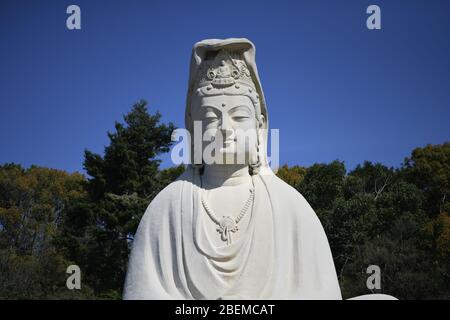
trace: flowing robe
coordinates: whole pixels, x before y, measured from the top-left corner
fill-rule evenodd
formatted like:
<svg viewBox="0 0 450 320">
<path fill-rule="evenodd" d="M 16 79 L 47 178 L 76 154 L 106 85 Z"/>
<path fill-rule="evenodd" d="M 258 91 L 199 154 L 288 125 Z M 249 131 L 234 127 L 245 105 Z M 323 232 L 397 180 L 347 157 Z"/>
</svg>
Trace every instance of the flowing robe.
<svg viewBox="0 0 450 320">
<path fill-rule="evenodd" d="M 228 246 L 215 247 L 209 240 L 205 229 L 207 216 L 203 210 L 199 196 L 199 175 L 189 166 L 182 175 L 158 194 L 147 208 L 136 233 L 130 258 L 124 290 L 124 299 L 341 299 L 341 294 L 329 245 L 325 233 L 319 220 L 312 208 L 300 193 L 273 174 L 255 176 L 255 197 L 251 215 L 248 225 L 237 240 Z"/>
</svg>

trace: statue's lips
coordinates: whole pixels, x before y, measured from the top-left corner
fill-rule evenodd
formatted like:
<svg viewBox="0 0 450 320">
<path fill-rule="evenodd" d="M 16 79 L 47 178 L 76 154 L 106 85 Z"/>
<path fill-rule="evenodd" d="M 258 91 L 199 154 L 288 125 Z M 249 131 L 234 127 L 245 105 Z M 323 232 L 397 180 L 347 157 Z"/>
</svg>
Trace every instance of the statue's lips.
<svg viewBox="0 0 450 320">
<path fill-rule="evenodd" d="M 226 140 L 222 143 L 227 144 L 234 143 L 235 141 L 235 139 L 228 139 L 230 140 Z"/>
<path fill-rule="evenodd" d="M 237 143 L 237 142 L 236 138 L 232 138 L 234 139 L 227 139 L 222 141 L 222 145 L 229 145 L 233 143 Z M 215 142 L 220 144 L 220 141 L 218 140 L 214 140 Z"/>
</svg>

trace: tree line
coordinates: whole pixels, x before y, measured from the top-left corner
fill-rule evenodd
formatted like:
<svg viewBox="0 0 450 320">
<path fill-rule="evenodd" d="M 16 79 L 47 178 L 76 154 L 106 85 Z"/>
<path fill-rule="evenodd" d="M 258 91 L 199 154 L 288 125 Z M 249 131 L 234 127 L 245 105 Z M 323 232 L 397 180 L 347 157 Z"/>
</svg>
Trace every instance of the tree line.
<svg viewBox="0 0 450 320">
<path fill-rule="evenodd" d="M 83 167 L 88 175 L 35 166 L 26 168 L 14 163 L 0 164 L 0 299 L 120 299 L 130 250 L 138 224 L 147 206 L 156 195 L 184 171 L 183 165 L 161 170 L 159 156 L 170 150 L 172 133 L 175 128 L 172 123 L 162 123 L 160 112 L 149 113 L 146 101 L 139 101 L 121 122 L 116 122 L 114 132 L 108 132 L 109 144 L 101 155 L 85 150 Z M 301 193 L 317 213 L 327 234 L 344 298 L 370 293 L 366 286 L 368 265 L 378 265 L 381 270 L 381 289 L 372 292 L 388 293 L 402 299 L 450 299 L 450 219 L 448 215 L 450 207 L 450 142 L 439 145 L 430 145 L 414 149 L 398 169 L 367 161 L 348 172 L 343 161 L 338 160 L 309 166 L 282 166 L 276 174 Z M 82 290 L 67 290 L 66 285 L 66 268 L 72 264 L 78 265 L 82 272 Z"/>
</svg>

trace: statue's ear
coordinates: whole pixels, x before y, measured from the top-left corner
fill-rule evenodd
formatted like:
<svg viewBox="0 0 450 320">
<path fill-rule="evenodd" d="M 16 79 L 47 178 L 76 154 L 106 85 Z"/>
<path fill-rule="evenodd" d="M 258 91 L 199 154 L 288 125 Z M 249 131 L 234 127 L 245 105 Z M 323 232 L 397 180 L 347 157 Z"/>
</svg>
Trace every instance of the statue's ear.
<svg viewBox="0 0 450 320">
<path fill-rule="evenodd" d="M 265 125 L 266 120 L 264 116 L 264 115 L 261 114 L 259 117 L 259 129 L 260 129 L 266 126 Z"/>
<path fill-rule="evenodd" d="M 258 146 L 261 145 L 263 136 L 263 128 L 267 127 L 266 126 L 266 120 L 264 116 L 264 115 L 261 114 L 259 117 L 259 122 L 257 131 L 258 141 Z"/>
</svg>

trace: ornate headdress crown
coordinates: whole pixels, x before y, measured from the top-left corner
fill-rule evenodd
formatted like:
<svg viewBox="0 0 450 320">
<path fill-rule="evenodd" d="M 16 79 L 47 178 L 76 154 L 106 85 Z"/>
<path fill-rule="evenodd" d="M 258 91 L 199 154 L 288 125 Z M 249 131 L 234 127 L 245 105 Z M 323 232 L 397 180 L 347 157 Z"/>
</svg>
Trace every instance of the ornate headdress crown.
<svg viewBox="0 0 450 320">
<path fill-rule="evenodd" d="M 252 80 L 250 72 L 244 60 L 243 60 L 236 54 L 226 50 L 220 50 L 213 59 L 205 60 L 199 68 L 197 79 L 198 77 L 197 87 L 199 88 L 209 86 L 216 88 L 226 88 L 235 85 L 242 84 L 255 90 L 255 85 Z"/>
</svg>

